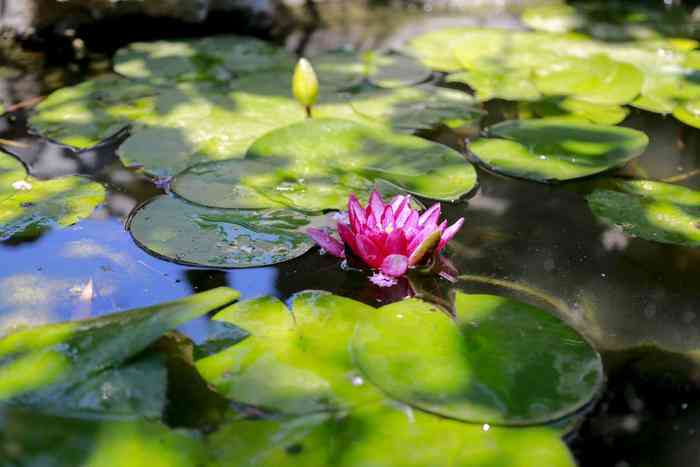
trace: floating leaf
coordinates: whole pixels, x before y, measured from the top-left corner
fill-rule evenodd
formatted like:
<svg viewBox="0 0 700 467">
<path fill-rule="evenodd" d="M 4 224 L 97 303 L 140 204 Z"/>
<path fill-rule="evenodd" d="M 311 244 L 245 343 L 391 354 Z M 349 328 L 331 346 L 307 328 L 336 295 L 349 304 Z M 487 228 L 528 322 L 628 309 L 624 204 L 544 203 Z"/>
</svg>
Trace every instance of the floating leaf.
<svg viewBox="0 0 700 467">
<path fill-rule="evenodd" d="M 579 118 L 583 121 L 608 125 L 616 125 L 625 119 L 629 112 L 627 108 L 615 105 L 597 104 L 572 98 L 550 98 L 531 104 L 535 112 L 542 117 L 572 117 Z"/>
<path fill-rule="evenodd" d="M 580 27 L 585 24 L 585 20 L 577 10 L 576 8 L 562 3 L 555 3 L 553 4 L 541 5 L 529 7 L 524 10 L 521 17 L 523 22 L 528 26 L 536 30 L 554 33 L 562 33 L 572 31 Z"/>
<path fill-rule="evenodd" d="M 197 205 L 168 196 L 159 196 L 133 212 L 128 228 L 137 243 L 150 252 L 179 263 L 224 268 L 236 268 L 265 266 L 293 259 L 307 252 L 315 245 L 305 232 L 308 227 L 324 224 L 328 219 L 323 216 L 313 217 L 288 209 L 249 210 L 231 209 L 215 209 Z"/>
<path fill-rule="evenodd" d="M 158 370 L 153 368 L 154 362 L 147 360 L 114 370 L 121 364 L 141 352 L 163 334 L 188 321 L 232 302 L 238 297 L 238 292 L 227 288 L 219 288 L 176 301 L 151 307 L 123 312 L 94 319 L 41 326 L 15 332 L 0 340 L 0 399 L 54 413 L 63 413 L 67 410 L 73 415 L 80 410 L 93 413 L 103 411 L 109 416 L 108 410 L 116 410 L 110 415 L 121 415 L 130 407 L 141 407 L 139 400 L 129 402 L 129 387 L 122 386 L 124 382 L 138 384 L 130 390 L 142 390 L 139 385 L 144 381 L 136 381 L 136 377 L 144 372 L 157 376 Z M 115 400 L 94 401 L 97 389 L 105 389 L 104 384 L 113 385 Z M 149 397 L 147 392 L 133 397 L 140 399 Z"/>
<path fill-rule="evenodd" d="M 157 82 L 192 81 L 202 80 L 219 81 L 228 81 L 240 74 L 277 70 L 284 72 L 290 71 L 294 61 L 292 55 L 284 49 L 255 38 L 229 35 L 223 35 L 196 39 L 191 39 L 132 43 L 116 52 L 114 59 L 115 71 L 126 77 Z"/>
<path fill-rule="evenodd" d="M 26 180 L 27 174 L 23 164 L 18 159 L 0 151 L 0 201 L 1 201 L 15 194 L 18 190 L 18 188 L 26 188 Z"/>
<path fill-rule="evenodd" d="M 627 233 L 647 240 L 696 247 L 700 246 L 700 192 L 687 188 L 666 183 L 642 180 L 634 181 L 618 181 L 615 186 L 622 191 L 596 190 L 587 197 L 589 205 L 594 214 L 605 222 L 619 225 Z"/>
<path fill-rule="evenodd" d="M 510 425 L 536 424 L 556 420 L 574 412 L 589 402 L 599 389 L 602 382 L 602 367 L 600 357 L 583 338 L 556 317 L 533 306 L 493 295 L 468 295 L 457 291 L 454 320 L 427 304 L 417 300 L 407 300 L 383 307 L 369 320 L 360 323 L 351 344 L 357 363 L 372 384 L 376 384 L 391 397 L 421 409 L 448 417 L 471 422 Z"/>
<path fill-rule="evenodd" d="M 242 157 L 253 141 L 270 130 L 307 119 L 303 107 L 291 96 L 290 85 L 291 74 L 270 71 L 242 77 L 225 84 L 183 82 L 172 86 L 158 87 L 124 79 L 101 78 L 55 92 L 39 105 L 30 122 L 36 131 L 52 139 L 81 148 L 91 147 L 131 124 L 131 136 L 119 147 L 118 154 L 125 165 L 143 167 L 144 171 L 155 176 L 172 176 L 193 165 L 202 162 Z M 337 117 L 406 130 L 431 127 L 443 122 L 460 124 L 474 119 L 476 114 L 470 96 L 456 91 L 426 85 L 416 88 L 380 89 L 369 87 L 341 93 L 322 91 L 313 110 L 314 117 Z"/>
<path fill-rule="evenodd" d="M 345 90 L 366 80 L 378 86 L 387 88 L 412 85 L 427 80 L 433 72 L 414 58 L 404 54 L 369 51 L 362 53 L 344 50 L 336 50 L 322 53 L 311 58 L 311 61 L 319 76 L 322 87 L 329 87 L 335 90 Z"/>
<path fill-rule="evenodd" d="M 642 88 L 644 76 L 638 68 L 628 63 L 618 62 L 601 53 L 587 58 L 567 57 L 562 57 L 548 66 L 537 68 L 535 72 L 534 84 L 543 94 L 559 96 L 572 96 L 578 99 L 600 104 L 615 105 L 625 104 L 630 102 L 638 96 Z"/>
<path fill-rule="evenodd" d="M 249 149 L 244 159 L 197 166 L 175 178 L 172 187 L 177 194 L 198 204 L 231 208 L 258 208 L 283 205 L 309 211 L 328 209 L 343 209 L 350 193 L 357 193 L 366 198 L 376 181 L 383 181 L 416 195 L 432 199 L 455 200 L 472 190 L 476 184 L 476 171 L 459 153 L 445 146 L 412 136 L 398 134 L 348 121 L 331 119 L 314 119 L 275 130 L 258 139 Z"/>
<path fill-rule="evenodd" d="M 12 410 L 0 413 L 0 428 L 3 433 L 3 441 L 0 445 L 0 465 L 16 467 L 71 467 L 75 466 L 94 467 L 152 467 L 156 466 L 179 467 L 190 467 L 196 465 L 204 465 L 206 454 L 203 444 L 197 435 L 183 430 L 174 431 L 159 423 L 138 421 L 129 422 L 115 421 L 109 422 L 61 418 L 23 411 Z"/>
<path fill-rule="evenodd" d="M 482 426 L 461 423 L 406 409 L 384 406 L 372 406 L 352 412 L 348 415 L 335 417 L 313 415 L 286 421 L 236 421 L 226 426 L 209 438 L 207 446 L 213 457 L 212 467 L 227 466 L 233 458 L 240 467 L 273 467 L 334 465 L 340 467 L 386 467 L 401 466 L 424 467 L 434 466 L 477 467 L 503 466 L 516 467 L 546 466 L 551 467 L 573 467 L 576 463 L 555 430 L 544 428 L 519 429 L 495 427 L 485 431 Z"/>
<path fill-rule="evenodd" d="M 517 101 L 525 101 L 536 100 L 541 97 L 540 93 L 530 79 L 530 74 L 529 70 L 516 69 L 508 70 L 484 67 L 478 69 L 450 74 L 445 81 L 450 82 L 460 82 L 468 85 L 473 89 L 478 100 L 485 101 L 496 98 Z"/>
<path fill-rule="evenodd" d="M 521 121 L 506 121 L 487 128 L 487 138 L 479 139 L 469 144 L 470 151 L 486 165 L 494 170 L 510 175 L 543 182 L 554 180 L 566 180 L 595 174 L 619 166 L 640 155 L 645 149 L 648 143 L 648 138 L 644 133 L 628 128 L 554 119 L 534 119 Z"/>
<path fill-rule="evenodd" d="M 673 116 L 683 123 L 696 128 L 700 128 L 700 99 L 696 99 L 685 103 L 677 107 L 673 111 Z"/>
<path fill-rule="evenodd" d="M 105 200 L 105 190 L 102 185 L 83 177 L 73 176 L 47 180 L 38 180 L 27 176 L 22 164 L 11 156 L 0 153 L 0 241 L 15 236 L 32 237 L 55 225 L 63 227 L 71 225 L 84 218 L 90 216 L 96 206 Z"/>
<path fill-rule="evenodd" d="M 214 318 L 236 325 L 250 333 L 250 337 L 228 349 L 198 361 L 196 366 L 204 378 L 225 396 L 234 400 L 290 414 L 307 414 L 322 411 L 337 411 L 384 398 L 378 390 L 367 384 L 355 369 L 349 349 L 349 342 L 357 323 L 369 318 L 376 310 L 353 300 L 322 292 L 310 291 L 299 294 L 293 299 L 291 312 L 277 299 L 270 297 L 246 301 L 222 311 Z"/>
</svg>

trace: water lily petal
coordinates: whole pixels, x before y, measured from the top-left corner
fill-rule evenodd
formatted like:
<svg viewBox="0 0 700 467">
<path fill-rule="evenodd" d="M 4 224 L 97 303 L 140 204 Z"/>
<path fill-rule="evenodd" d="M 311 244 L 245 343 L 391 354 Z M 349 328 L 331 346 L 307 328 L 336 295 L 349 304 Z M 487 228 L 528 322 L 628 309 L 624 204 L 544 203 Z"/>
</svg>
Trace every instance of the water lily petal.
<svg viewBox="0 0 700 467">
<path fill-rule="evenodd" d="M 337 225 L 337 230 L 339 235 L 344 243 L 354 251 L 358 250 L 357 249 L 355 240 L 355 236 L 352 231 L 350 225 L 339 222 Z"/>
<path fill-rule="evenodd" d="M 393 206 L 387 205 L 384 210 L 381 217 L 381 226 L 385 231 L 390 228 L 393 230 L 394 226 L 394 215 L 392 207 Z"/>
<path fill-rule="evenodd" d="M 360 232 L 362 228 L 366 225 L 366 218 L 365 213 L 357 198 L 354 194 L 351 194 L 349 198 L 348 205 L 348 215 L 350 223 L 352 230 L 356 233 Z"/>
<path fill-rule="evenodd" d="M 366 264 L 373 268 L 378 268 L 381 264 L 383 258 L 380 254 L 380 250 L 370 238 L 364 234 L 360 234 L 355 237 L 356 243 L 356 250 L 353 250 Z"/>
<path fill-rule="evenodd" d="M 394 212 L 398 212 L 400 208 L 404 203 L 406 199 L 407 195 L 397 195 L 391 200 L 390 204 Z"/>
<path fill-rule="evenodd" d="M 415 233 L 417 231 L 419 218 L 419 214 L 416 210 L 412 210 L 409 215 L 402 228 L 406 235 L 407 239 L 411 239 L 411 238 Z"/>
<path fill-rule="evenodd" d="M 344 246 L 341 242 L 331 236 L 323 230 L 314 228 L 307 229 L 307 234 L 322 248 L 334 256 L 341 258 L 345 258 Z"/>
<path fill-rule="evenodd" d="M 442 233 L 440 241 L 436 250 L 438 252 L 442 251 L 445 246 L 456 234 L 462 226 L 464 222 L 464 218 L 461 218 L 455 222 Z"/>
<path fill-rule="evenodd" d="M 381 268 L 381 272 L 389 276 L 396 277 L 402 276 L 408 268 L 409 262 L 407 257 L 403 255 L 393 254 L 386 257 L 382 263 Z"/>
<path fill-rule="evenodd" d="M 420 263 L 422 261 L 434 251 L 439 243 L 441 238 L 440 233 L 437 229 L 425 235 L 421 232 L 421 236 L 423 236 L 423 240 L 411 250 L 411 246 L 409 244 L 409 251 L 413 251 L 412 252 L 409 258 L 409 265 L 413 266 Z"/>
<path fill-rule="evenodd" d="M 396 254 L 407 255 L 407 250 L 408 242 L 403 231 L 400 229 L 396 229 L 389 234 L 385 242 L 384 247 L 385 254 Z"/>
<path fill-rule="evenodd" d="M 439 219 L 441 211 L 441 207 L 439 203 L 436 203 L 428 209 L 420 216 L 419 220 L 418 225 L 421 226 L 432 224 L 437 225 L 437 222 Z"/>
<path fill-rule="evenodd" d="M 369 218 L 370 214 L 373 214 L 377 222 L 377 224 L 381 224 L 381 217 L 384 211 L 385 205 L 378 191 L 374 190 L 371 194 L 369 200 L 367 208 L 367 215 Z"/>
<path fill-rule="evenodd" d="M 395 207 L 392 205 L 394 212 L 395 221 L 394 223 L 397 228 L 401 228 L 403 226 L 413 210 L 412 210 L 410 205 L 411 199 L 410 195 L 404 196 L 404 198 L 402 203 Z"/>
<path fill-rule="evenodd" d="M 443 220 L 438 226 L 437 228 L 441 233 L 444 232 L 444 231 L 447 226 L 447 220 Z"/>
</svg>

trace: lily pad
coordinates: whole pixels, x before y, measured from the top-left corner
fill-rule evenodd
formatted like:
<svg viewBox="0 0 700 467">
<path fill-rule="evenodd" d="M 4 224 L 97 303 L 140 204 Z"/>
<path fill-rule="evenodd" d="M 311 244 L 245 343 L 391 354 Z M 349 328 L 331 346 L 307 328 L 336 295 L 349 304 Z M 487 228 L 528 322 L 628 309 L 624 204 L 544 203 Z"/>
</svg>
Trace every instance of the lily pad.
<svg viewBox="0 0 700 467">
<path fill-rule="evenodd" d="M 223 268 L 237 268 L 265 266 L 293 259 L 307 252 L 315 245 L 305 232 L 308 227 L 323 225 L 329 220 L 324 216 L 313 217 L 288 209 L 246 210 L 234 209 L 215 209 L 192 204 L 186 201 L 163 195 L 155 198 L 132 213 L 128 227 L 135 241 L 147 251 L 178 263 Z"/>
<path fill-rule="evenodd" d="M 561 3 L 553 3 L 555 4 L 540 5 L 527 8 L 523 11 L 522 20 L 529 27 L 536 30 L 554 33 L 563 33 L 572 31 L 583 26 L 586 22 L 585 18 L 574 7 Z"/>
<path fill-rule="evenodd" d="M 696 128 L 700 128 L 700 99 L 685 102 L 685 103 L 676 107 L 673 111 L 673 116 L 680 121 L 688 125 Z"/>
<path fill-rule="evenodd" d="M 292 301 L 292 309 L 288 310 L 279 300 L 269 297 L 242 302 L 219 313 L 214 319 L 231 323 L 249 332 L 250 338 L 221 352 L 197 361 L 197 367 L 204 378 L 225 396 L 236 401 L 254 405 L 288 414 L 307 414 L 323 411 L 339 411 L 370 402 L 383 399 L 381 392 L 366 383 L 355 369 L 349 349 L 349 342 L 357 323 L 369 318 L 376 310 L 353 300 L 322 292 L 309 291 L 298 294 Z"/>
<path fill-rule="evenodd" d="M 530 467 L 534 465 L 553 467 L 571 467 L 575 465 L 570 453 L 555 431 L 547 428 L 535 428 L 519 429 L 494 427 L 485 432 L 482 426 L 461 423 L 410 410 L 386 406 L 370 406 L 343 416 L 333 417 L 317 415 L 282 421 L 236 421 L 224 427 L 208 439 L 207 446 L 213 457 L 210 466 L 224 467 L 233 459 L 242 467 L 273 467 L 333 465 L 340 467 L 385 467 L 400 466 L 423 467 L 442 466 L 463 467 L 485 467 L 489 466 Z"/>
<path fill-rule="evenodd" d="M 623 121 L 630 112 L 626 107 L 615 105 L 597 104 L 572 98 L 549 98 L 533 103 L 532 107 L 536 113 L 542 117 L 570 117 L 579 118 L 583 121 L 608 125 L 615 125 Z"/>
<path fill-rule="evenodd" d="M 153 176 L 172 176 L 193 165 L 202 162 L 243 157 L 251 142 L 270 130 L 305 120 L 305 110 L 292 97 L 289 89 L 291 74 L 269 71 L 244 76 L 224 84 L 205 82 L 184 82 L 162 87 L 116 78 L 101 78 L 55 92 L 42 102 L 31 119 L 31 124 L 37 132 L 54 140 L 80 148 L 92 147 L 125 127 L 131 126 L 130 136 L 117 151 L 125 165 L 141 167 Z M 414 88 L 379 89 L 371 86 L 340 93 L 323 91 L 313 111 L 314 117 L 337 117 L 409 131 L 420 128 L 429 128 L 443 122 L 461 124 L 478 116 L 471 98 L 466 94 L 429 85 Z"/>
<path fill-rule="evenodd" d="M 342 90 L 358 84 L 366 80 L 380 87 L 388 88 L 412 85 L 427 80 L 432 74 L 431 70 L 409 55 L 376 51 L 358 52 L 340 49 L 342 50 L 328 51 L 315 56 L 310 59 L 319 79 L 321 87 L 329 87 L 335 90 Z"/>
<path fill-rule="evenodd" d="M 647 240 L 693 247 L 700 247 L 700 192 L 685 187 L 659 182 L 639 180 L 635 181 L 618 181 L 615 186 L 622 191 L 596 190 L 587 197 L 590 208 L 596 216 L 607 223 L 619 225 L 627 233 Z"/>
<path fill-rule="evenodd" d="M 275 70 L 290 71 L 294 61 L 293 56 L 284 49 L 255 38 L 229 35 L 224 35 L 195 39 L 190 39 L 133 43 L 117 51 L 114 58 L 114 68 L 117 73 L 130 78 L 162 82 L 209 80 L 214 81 L 228 81 L 240 74 Z"/>
<path fill-rule="evenodd" d="M 72 176 L 48 180 L 38 180 L 31 177 L 26 177 L 26 173 L 20 163 L 10 156 L 0 153 L 0 226 L 0 241 L 13 237 L 32 237 L 53 226 L 65 227 L 91 215 L 95 207 L 105 200 L 105 190 L 103 186 L 84 177 Z"/>
<path fill-rule="evenodd" d="M 602 53 L 585 58 L 571 57 L 562 57 L 548 66 L 540 67 L 535 70 L 534 84 L 543 94 L 558 96 L 570 96 L 590 102 L 611 105 L 619 105 L 629 103 L 639 95 L 644 81 L 644 74 L 636 67 L 628 63 L 615 61 Z"/>
<path fill-rule="evenodd" d="M 582 337 L 553 315 L 532 306 L 501 297 L 489 295 L 470 295 L 457 292 L 455 303 L 455 320 L 421 301 L 407 300 L 383 307 L 372 319 L 361 322 L 351 344 L 357 363 L 372 384 L 376 384 L 391 397 L 418 408 L 444 416 L 465 421 L 505 425 L 523 425 L 543 423 L 556 420 L 574 412 L 589 402 L 600 388 L 603 378 L 601 358 Z"/>
<path fill-rule="evenodd" d="M 3 466 L 22 467 L 119 467 L 127 465 L 131 467 L 151 467 L 155 466 L 188 467 L 195 465 L 204 465 L 207 455 L 200 438 L 197 434 L 183 430 L 172 430 L 160 423 L 141 421 L 102 421 L 69 419 L 13 409 L 0 414 L 0 428 L 3 433 L 3 441 L 0 445 L 0 458 Z"/>
<path fill-rule="evenodd" d="M 496 98 L 517 101 L 524 101 L 537 100 L 542 96 L 531 80 L 531 72 L 526 69 L 516 69 L 510 70 L 484 67 L 484 68 L 450 74 L 446 77 L 446 82 L 457 82 L 466 84 L 473 89 L 478 100 L 485 101 Z"/>
<path fill-rule="evenodd" d="M 642 132 L 628 128 L 563 120 L 554 118 L 517 121 L 506 121 L 487 128 L 487 137 L 470 143 L 469 148 L 476 157 L 493 170 L 514 176 L 542 182 L 557 180 L 567 180 L 591 175 L 623 165 L 628 161 L 642 154 L 648 143 L 648 137 Z"/>
<path fill-rule="evenodd" d="M 472 190 L 476 184 L 476 171 L 459 153 L 445 146 L 412 136 L 398 134 L 348 121 L 331 119 L 314 119 L 272 131 L 256 141 L 251 147 L 243 160 L 232 160 L 197 166 L 176 177 L 172 184 L 173 191 L 186 199 L 202 205 L 230 208 L 260 208 L 283 205 L 307 211 L 317 211 L 325 209 L 343 209 L 351 192 L 366 196 L 378 181 L 386 182 L 398 188 L 430 199 L 455 200 Z"/>
<path fill-rule="evenodd" d="M 140 353 L 163 334 L 188 321 L 234 301 L 240 295 L 232 289 L 218 288 L 176 301 L 147 308 L 128 311 L 89 320 L 38 326 L 10 334 L 0 340 L 0 399 L 16 405 L 27 406 L 47 412 L 79 416 L 82 412 L 117 417 L 135 409 L 142 415 L 149 410 L 143 404 L 157 399 L 159 394 L 158 383 L 160 363 L 148 359 L 118 367 L 130 358 Z M 155 386 L 145 391 L 140 385 L 148 381 Z M 114 392 L 105 397 L 105 390 Z M 140 392 L 130 395 L 130 391 Z"/>
</svg>

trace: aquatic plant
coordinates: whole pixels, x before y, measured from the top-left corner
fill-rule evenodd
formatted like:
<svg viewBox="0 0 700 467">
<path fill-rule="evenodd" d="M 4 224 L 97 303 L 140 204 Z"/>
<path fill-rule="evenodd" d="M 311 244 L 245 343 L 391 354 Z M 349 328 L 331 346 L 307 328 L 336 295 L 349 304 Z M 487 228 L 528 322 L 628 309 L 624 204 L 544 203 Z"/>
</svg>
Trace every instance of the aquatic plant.
<svg viewBox="0 0 700 467">
<path fill-rule="evenodd" d="M 379 286 L 390 286 L 396 283 L 395 278 L 404 275 L 408 269 L 424 262 L 433 255 L 439 254 L 462 226 L 465 218 L 461 218 L 448 227 L 447 220 L 440 221 L 441 206 L 438 202 L 422 213 L 412 208 L 410 195 L 399 195 L 386 204 L 377 191 L 373 191 L 366 207 L 363 208 L 355 195 L 349 197 L 347 215 L 340 215 L 337 224 L 337 233 L 341 240 L 336 239 L 324 230 L 313 228 L 307 230 L 308 234 L 328 253 L 341 258 L 346 258 L 346 246 L 368 266 L 379 271 L 372 276 L 370 280 Z"/>
</svg>

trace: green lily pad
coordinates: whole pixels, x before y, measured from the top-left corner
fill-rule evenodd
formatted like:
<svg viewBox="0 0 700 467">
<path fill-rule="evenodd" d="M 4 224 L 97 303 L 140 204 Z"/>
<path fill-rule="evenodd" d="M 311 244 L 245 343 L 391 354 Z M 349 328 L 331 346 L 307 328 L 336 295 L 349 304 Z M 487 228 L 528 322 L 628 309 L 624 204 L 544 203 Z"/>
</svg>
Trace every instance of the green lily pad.
<svg viewBox="0 0 700 467">
<path fill-rule="evenodd" d="M 0 400 L 50 413 L 96 417 L 157 416 L 164 403 L 165 379 L 163 364 L 159 358 L 143 358 L 120 367 L 127 360 L 140 353 L 163 334 L 188 321 L 234 301 L 240 295 L 232 289 L 219 288 L 176 301 L 147 308 L 128 311 L 89 320 L 46 325 L 18 331 L 0 339 Z"/>
<path fill-rule="evenodd" d="M 548 66 L 540 67 L 535 70 L 534 83 L 542 94 L 558 96 L 570 96 L 590 102 L 611 105 L 619 105 L 629 103 L 639 95 L 644 81 L 644 74 L 636 67 L 628 63 L 615 61 L 602 53 L 585 58 L 571 57 L 562 57 Z"/>
<path fill-rule="evenodd" d="M 335 90 L 342 90 L 358 84 L 366 80 L 380 87 L 388 88 L 412 85 L 427 80 L 433 72 L 414 58 L 408 55 L 397 53 L 387 53 L 375 51 L 359 52 L 343 50 L 336 50 L 322 53 L 311 58 L 310 60 L 318 76 L 321 88 L 329 87 Z"/>
<path fill-rule="evenodd" d="M 618 181 L 615 186 L 622 191 L 596 190 L 587 197 L 589 207 L 596 216 L 607 223 L 619 225 L 627 233 L 647 240 L 693 247 L 700 247 L 700 192 L 685 187 L 659 182 L 639 180 L 635 181 Z"/>
<path fill-rule="evenodd" d="M 563 33 L 575 30 L 579 28 L 585 24 L 585 19 L 574 7 L 561 3 L 553 3 L 555 4 L 540 5 L 527 8 L 524 10 L 521 17 L 523 22 L 532 29 L 553 33 Z"/>
<path fill-rule="evenodd" d="M 239 268 L 265 266 L 293 259 L 307 252 L 315 245 L 305 232 L 308 227 L 324 225 L 329 220 L 327 216 L 312 217 L 296 211 L 285 209 L 251 210 L 229 209 L 216 209 L 192 204 L 186 201 L 163 195 L 155 198 L 132 213 L 128 227 L 135 241 L 143 248 L 152 253 L 179 263 L 224 268 Z"/>
<path fill-rule="evenodd" d="M 407 300 L 383 307 L 372 319 L 361 322 L 351 344 L 357 363 L 372 384 L 376 384 L 391 397 L 421 409 L 448 417 L 471 422 L 507 425 L 522 425 L 543 423 L 556 420 L 574 412 L 589 402 L 600 388 L 603 377 L 600 357 L 583 338 L 556 317 L 538 308 L 498 296 L 486 295 L 470 295 L 457 292 L 455 303 L 455 320 L 421 301 Z"/>
<path fill-rule="evenodd" d="M 14 195 L 18 190 L 13 185 L 17 182 L 25 181 L 27 174 L 24 166 L 19 160 L 14 157 L 0 151 L 0 201 Z"/>
<path fill-rule="evenodd" d="M 130 136 L 117 150 L 124 165 L 141 167 L 153 176 L 172 176 L 193 165 L 202 162 L 242 157 L 252 142 L 270 130 L 305 120 L 305 110 L 292 97 L 290 91 L 291 73 L 269 71 L 247 75 L 224 84 L 205 82 L 184 82 L 162 87 L 116 78 L 101 78 L 55 92 L 40 104 L 30 123 L 38 133 L 60 142 L 81 148 L 91 147 L 130 125 Z M 472 121 L 478 114 L 469 95 L 455 91 L 425 85 L 415 88 L 380 89 L 371 86 L 340 93 L 323 91 L 312 113 L 317 117 L 337 117 L 409 131 L 445 123 Z"/>
<path fill-rule="evenodd" d="M 251 335 L 247 339 L 221 352 L 197 361 L 197 367 L 204 378 L 225 396 L 236 401 L 254 405 L 288 414 L 307 414 L 323 411 L 337 411 L 383 399 L 382 394 L 372 386 L 364 383 L 363 379 L 355 369 L 349 349 L 349 342 L 357 323 L 369 318 L 376 310 L 353 300 L 322 292 L 309 291 L 298 294 L 293 300 L 290 311 L 279 300 L 269 297 L 241 302 L 220 312 L 214 319 L 231 323 L 247 331 Z"/>
<path fill-rule="evenodd" d="M 183 430 L 171 430 L 160 423 L 140 421 L 99 421 L 62 418 L 25 411 L 13 410 L 0 413 L 0 428 L 3 434 L 3 441 L 0 445 L 0 464 L 9 467 L 121 467 L 127 465 L 131 467 L 151 467 L 155 466 L 184 467 L 203 465 L 206 460 L 206 452 L 199 436 L 194 433 Z"/>
<path fill-rule="evenodd" d="M 228 35 L 190 39 L 133 43 L 117 51 L 114 58 L 114 68 L 117 73 L 130 78 L 162 82 L 209 80 L 214 81 L 229 81 L 238 74 L 255 73 L 272 70 L 289 71 L 294 63 L 293 56 L 284 49 L 255 38 Z"/>
<path fill-rule="evenodd" d="M 648 144 L 648 137 L 642 132 L 628 128 L 555 119 L 556 118 L 501 122 L 487 129 L 488 138 L 482 138 L 470 143 L 469 148 L 476 157 L 493 170 L 514 176 L 542 182 L 554 180 L 567 180 L 591 175 L 620 166 L 641 154 Z"/>
<path fill-rule="evenodd" d="M 473 89 L 478 100 L 485 101 L 496 98 L 517 101 L 524 101 L 537 100 L 542 96 L 531 80 L 530 71 L 526 69 L 517 69 L 509 70 L 486 67 L 452 74 L 446 77 L 446 82 L 457 82 L 466 84 Z"/>
<path fill-rule="evenodd" d="M 13 237 L 31 237 L 39 234 L 44 230 L 56 225 L 62 227 L 71 225 L 91 215 L 95 207 L 104 201 L 106 192 L 103 186 L 84 177 L 72 176 L 48 180 L 38 180 L 27 176 L 21 164 L 13 158 L 0 153 L 0 225 L 0 241 Z"/>
<path fill-rule="evenodd" d="M 490 428 L 485 431 L 483 427 L 444 419 L 412 410 L 386 406 L 372 406 L 341 416 L 314 415 L 286 421 L 236 421 L 224 427 L 207 440 L 207 447 L 212 456 L 210 467 L 224 467 L 233 459 L 242 467 L 274 467 L 332 465 L 340 467 L 381 467 L 400 466 L 423 467 L 435 466 L 474 467 L 500 466 L 519 467 L 543 466 L 554 467 L 573 467 L 575 463 L 570 453 L 555 431 L 547 428 Z"/>
<path fill-rule="evenodd" d="M 375 182 L 383 181 L 399 189 L 430 199 L 455 200 L 472 190 L 476 184 L 476 171 L 459 153 L 445 146 L 412 136 L 393 133 L 389 131 L 343 120 L 313 119 L 272 131 L 256 141 L 247 152 L 246 158 L 196 166 L 176 177 L 172 184 L 173 191 L 184 198 L 202 205 L 226 208 L 262 208 L 282 205 L 313 212 L 325 209 L 343 209 L 351 192 L 366 197 L 375 186 Z"/>
<path fill-rule="evenodd" d="M 462 70 L 462 64 L 457 58 L 451 43 L 456 38 L 471 34 L 478 34 L 477 29 L 462 27 L 455 27 L 453 28 L 443 28 L 420 35 L 412 39 L 407 43 L 406 48 L 409 54 L 416 56 L 423 64 L 432 69 L 440 71 L 451 72 Z"/>
<path fill-rule="evenodd" d="M 673 110 L 673 116 L 680 121 L 688 125 L 696 128 L 700 128 L 700 99 L 689 101 L 680 105 Z"/>
<path fill-rule="evenodd" d="M 585 122 L 597 123 L 607 125 L 615 125 L 623 121 L 630 112 L 626 107 L 615 105 L 597 104 L 572 98 L 551 98 L 532 103 L 532 107 L 537 114 L 542 117 L 572 117 L 579 118 Z"/>
</svg>

